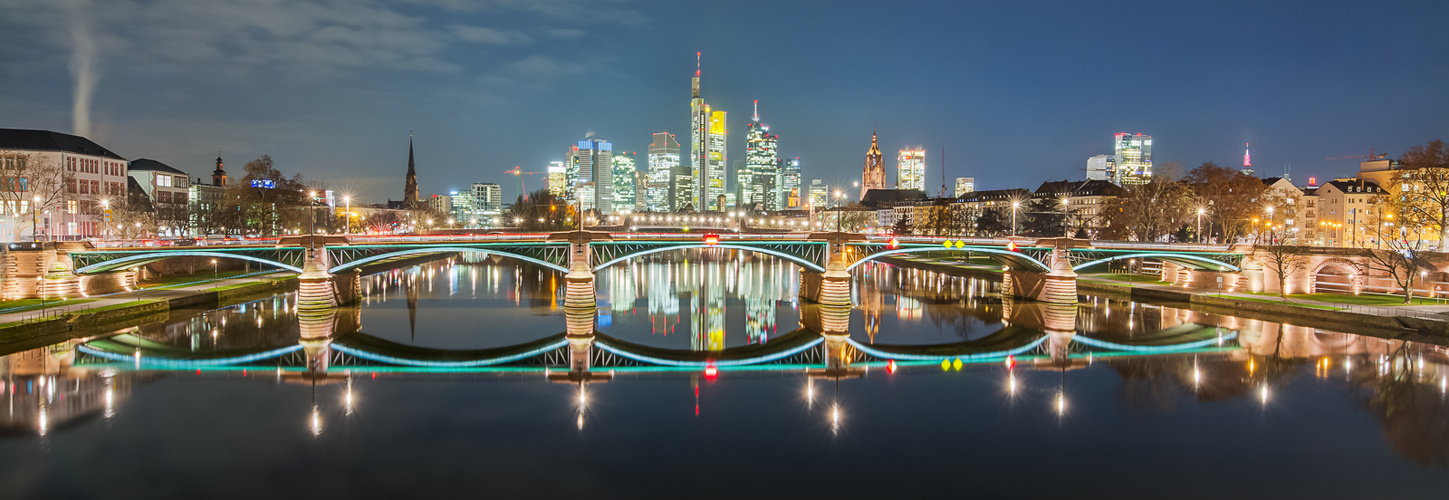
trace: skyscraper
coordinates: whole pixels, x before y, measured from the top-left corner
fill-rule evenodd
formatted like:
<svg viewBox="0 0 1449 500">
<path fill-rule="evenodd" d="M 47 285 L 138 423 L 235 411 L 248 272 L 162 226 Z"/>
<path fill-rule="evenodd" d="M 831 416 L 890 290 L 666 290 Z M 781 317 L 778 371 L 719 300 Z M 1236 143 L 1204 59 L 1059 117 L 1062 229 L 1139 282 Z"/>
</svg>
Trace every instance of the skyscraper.
<svg viewBox="0 0 1449 500">
<path fill-rule="evenodd" d="M 409 209 L 417 209 L 421 208 L 419 197 L 419 190 L 415 166 L 412 136 L 410 133 L 409 142 L 409 151 L 403 204 Z"/>
<path fill-rule="evenodd" d="M 580 200 L 583 211 L 596 210 L 601 215 L 612 214 L 613 180 L 612 144 L 603 140 L 582 140 L 570 148 L 566 157 L 567 170 L 576 176 L 577 184 L 574 189 L 575 199 Z"/>
<path fill-rule="evenodd" d="M 782 209 L 781 178 L 777 150 L 778 136 L 769 134 L 769 127 L 759 121 L 756 102 L 756 110 L 752 122 L 747 125 L 747 148 L 745 166 L 742 172 L 738 172 L 737 178 L 739 183 L 741 205 L 759 207 L 771 211 Z"/>
<path fill-rule="evenodd" d="M 688 206 L 697 209 L 702 208 L 701 198 L 703 183 L 699 180 L 707 175 L 710 109 L 701 96 L 700 91 L 700 55 L 697 51 L 697 66 L 696 73 L 691 81 L 692 98 L 690 103 L 691 115 L 691 141 L 689 169 L 690 181 L 682 182 L 677 178 L 675 188 L 676 210 L 681 210 Z"/>
<path fill-rule="evenodd" d="M 1086 180 L 1111 180 L 1115 170 L 1115 160 L 1113 155 L 1097 155 L 1087 159 L 1086 176 Z"/>
<path fill-rule="evenodd" d="M 958 197 L 964 195 L 962 194 L 970 193 L 975 191 L 975 183 L 973 177 L 958 177 L 956 180 L 954 196 Z"/>
<path fill-rule="evenodd" d="M 828 207 L 829 192 L 827 187 L 821 179 L 812 179 L 809 188 L 809 193 L 808 200 L 810 208 L 814 210 L 822 210 Z"/>
<path fill-rule="evenodd" d="M 637 168 L 636 153 L 621 152 L 612 156 L 613 169 L 612 174 L 612 202 L 613 210 L 633 210 L 635 204 Z"/>
<path fill-rule="evenodd" d="M 798 209 L 802 207 L 804 194 L 800 192 L 801 186 L 801 174 L 799 158 L 791 159 L 779 158 L 779 169 L 781 173 L 781 192 L 786 199 L 782 206 L 787 209 Z"/>
<path fill-rule="evenodd" d="M 474 201 L 479 212 L 484 215 L 491 216 L 496 216 L 502 213 L 503 198 L 501 186 L 495 183 L 473 183 L 471 187 L 474 195 Z M 553 162 L 559 164 L 561 169 L 562 162 Z"/>
<path fill-rule="evenodd" d="M 873 130 L 871 145 L 865 158 L 861 187 L 861 199 L 864 199 L 866 192 L 873 189 L 886 189 L 885 171 L 883 167 L 882 156 L 878 146 L 877 134 Z M 817 208 L 824 208 L 824 205 L 816 205 Z M 812 202 L 814 189 L 812 182 Z"/>
<path fill-rule="evenodd" d="M 654 134 L 648 152 L 648 177 L 645 202 L 646 210 L 660 212 L 674 211 L 678 209 L 673 197 L 672 179 L 680 164 L 680 145 L 673 134 L 661 132 Z"/>
<path fill-rule="evenodd" d="M 701 174 L 699 185 L 702 195 L 701 199 L 705 206 L 714 206 L 718 197 L 725 195 L 728 160 L 726 151 L 727 137 L 727 115 L 726 111 L 711 110 L 708 130 L 707 167 Z M 697 206 L 697 210 L 706 210 Z"/>
<path fill-rule="evenodd" d="M 1123 133 L 1115 134 L 1114 149 L 1115 176 L 1110 180 L 1122 186 L 1128 186 L 1145 184 L 1150 181 L 1153 174 L 1151 156 L 1152 138 L 1139 133 L 1134 135 Z"/>
<path fill-rule="evenodd" d="M 568 191 L 567 170 L 563 162 L 551 162 L 547 168 L 547 184 L 549 193 L 557 197 L 565 197 Z"/>
<path fill-rule="evenodd" d="M 925 150 L 920 148 L 899 149 L 898 156 L 898 189 L 905 190 L 919 190 L 925 193 Z"/>
</svg>

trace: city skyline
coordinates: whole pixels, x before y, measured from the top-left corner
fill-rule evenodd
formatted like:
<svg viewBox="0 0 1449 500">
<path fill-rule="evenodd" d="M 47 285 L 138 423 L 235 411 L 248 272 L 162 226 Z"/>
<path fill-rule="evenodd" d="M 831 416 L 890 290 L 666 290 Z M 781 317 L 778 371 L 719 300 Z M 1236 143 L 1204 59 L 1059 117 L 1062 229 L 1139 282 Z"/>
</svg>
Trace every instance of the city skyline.
<svg viewBox="0 0 1449 500">
<path fill-rule="evenodd" d="M 237 166 L 266 153 L 282 167 L 374 203 L 400 196 L 403 135 L 413 129 L 421 192 L 442 194 L 478 181 L 517 186 L 501 172 L 518 165 L 535 172 L 560 159 L 557 145 L 595 132 L 627 151 L 647 150 L 646 134 L 663 131 L 687 138 L 689 125 L 679 110 L 691 52 L 704 52 L 711 107 L 738 111 L 757 98 L 767 103 L 782 138 L 780 157 L 802 158 L 806 178 L 855 179 L 864 129 L 878 127 L 885 150 L 916 145 L 949 150 L 946 177 L 975 176 L 982 189 L 1024 186 L 1044 178 L 1081 178 L 1084 159 L 1104 153 L 1102 136 L 1127 132 L 1159 137 L 1154 163 L 1236 165 L 1242 143 L 1254 143 L 1259 175 L 1275 176 L 1291 163 L 1296 178 L 1351 176 L 1356 163 L 1324 158 L 1382 152 L 1392 155 L 1449 131 L 1449 106 L 1437 91 L 1449 78 L 1417 61 L 1444 60 L 1446 36 L 1428 23 L 1445 5 L 1404 1 L 1396 7 L 1340 5 L 1311 9 L 1302 22 L 1283 27 L 1267 21 L 1295 5 L 1169 6 L 1142 11 L 1136 33 L 1099 32 L 1088 27 L 1115 14 L 1101 5 L 1063 5 L 1023 32 L 1024 7 L 908 5 L 867 14 L 801 5 L 784 6 L 764 27 L 794 25 L 817 14 L 835 29 L 924 18 L 919 34 L 871 35 L 822 45 L 818 30 L 775 30 L 802 44 L 787 50 L 755 50 L 759 40 L 728 48 L 718 28 L 656 40 L 642 26 L 695 15 L 708 7 L 621 5 L 590 7 L 604 27 L 566 19 L 548 8 L 365 5 L 354 17 L 326 8 L 280 28 L 260 19 L 227 22 L 213 34 L 197 35 L 145 24 L 142 14 L 223 17 L 234 6 L 205 4 L 188 11 L 162 1 L 141 12 L 122 12 L 104 4 L 84 6 L 94 36 L 109 41 L 104 50 L 136 43 L 150 26 L 154 43 L 132 53 L 103 53 L 96 57 L 86 136 L 128 157 L 154 158 L 198 176 L 219 152 Z M 71 23 L 64 9 L 17 2 L 4 8 L 4 71 L 14 90 L 0 99 L 1 126 L 76 133 L 72 71 L 76 40 L 41 32 Z M 227 43 L 276 47 L 302 36 L 297 26 L 392 34 L 412 44 L 340 43 L 354 62 L 301 69 L 297 54 L 269 59 Z M 1135 50 L 1154 67 L 1149 78 L 1112 76 L 1107 51 L 1147 34 L 1155 43 Z M 957 16 L 1003 20 L 943 44 L 925 43 Z M 920 78 L 900 82 L 889 75 L 911 65 L 935 67 Z M 279 73 L 272 81 L 244 86 L 228 81 L 267 70 Z M 739 158 L 745 149 L 743 134 L 731 134 L 725 155 Z M 748 117 L 736 112 L 724 128 L 744 131 Z M 992 157 L 1011 157 L 1020 168 L 993 169 Z M 1344 70 L 1346 60 L 1373 60 L 1370 70 Z M 1394 26 L 1395 37 L 1380 36 L 1362 26 Z M 1089 78 L 1042 78 L 1087 68 Z M 599 55 L 581 58 L 570 51 L 591 44 Z M 719 13 L 721 26 L 750 8 Z M 940 177 L 939 164 L 927 164 L 927 178 Z M 1130 97 L 1109 102 L 1104 96 L 1124 90 Z M 572 97 L 592 87 L 587 105 Z M 543 188 L 543 178 L 530 178 L 529 190 Z M 880 74 L 858 72 L 859 65 L 881 68 Z M 476 59 L 460 53 L 481 48 Z"/>
</svg>

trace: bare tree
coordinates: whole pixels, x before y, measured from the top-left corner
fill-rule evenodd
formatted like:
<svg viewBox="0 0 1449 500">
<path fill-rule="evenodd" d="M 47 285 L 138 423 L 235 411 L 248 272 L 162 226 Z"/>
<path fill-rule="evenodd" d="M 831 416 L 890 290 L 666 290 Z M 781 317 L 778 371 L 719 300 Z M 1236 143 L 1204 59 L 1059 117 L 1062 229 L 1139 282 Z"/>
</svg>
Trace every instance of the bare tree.
<svg viewBox="0 0 1449 500">
<path fill-rule="evenodd" d="M 37 213 L 51 207 L 60 207 L 64 201 L 67 185 L 73 178 L 74 174 L 68 171 L 59 163 L 52 161 L 49 156 L 28 151 L 0 150 L 0 215 L 10 216 L 14 236 L 18 239 L 24 228 L 31 228 L 33 233 L 38 235 L 38 231 L 31 227 L 33 222 L 38 222 Z"/>
<path fill-rule="evenodd" d="M 1390 238 L 1385 241 L 1386 249 L 1380 250 L 1361 248 L 1359 254 L 1365 258 L 1368 268 L 1389 275 L 1401 289 L 1404 295 L 1404 304 L 1411 303 L 1416 279 L 1422 270 L 1432 268 L 1428 258 L 1428 251 L 1420 238 L 1411 240 Z"/>
<path fill-rule="evenodd" d="M 1268 268 L 1272 270 L 1277 279 L 1280 297 L 1287 300 L 1287 291 L 1286 284 L 1291 277 L 1307 270 L 1307 262 L 1303 255 L 1304 251 L 1303 247 L 1290 245 L 1268 245 L 1255 247 L 1257 251 L 1264 255 L 1263 259 Z"/>
<path fill-rule="evenodd" d="M 1386 207 L 1399 220 L 1398 224 L 1431 230 L 1438 235 L 1438 242 L 1449 242 L 1449 153 L 1442 140 L 1434 140 L 1423 146 L 1414 146 L 1401 157 L 1401 168 L 1397 170 L 1385 188 L 1393 195 L 1385 198 Z"/>
</svg>

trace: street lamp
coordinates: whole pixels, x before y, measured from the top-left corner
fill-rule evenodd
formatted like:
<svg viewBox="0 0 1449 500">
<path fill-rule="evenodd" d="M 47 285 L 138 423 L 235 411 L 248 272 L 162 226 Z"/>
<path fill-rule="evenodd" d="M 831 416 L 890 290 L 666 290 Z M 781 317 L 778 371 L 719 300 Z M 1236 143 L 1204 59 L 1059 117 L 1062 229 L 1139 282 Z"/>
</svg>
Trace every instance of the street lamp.
<svg viewBox="0 0 1449 500">
<path fill-rule="evenodd" d="M 346 224 L 345 233 L 350 234 L 351 227 L 352 221 L 352 213 L 350 209 L 350 195 L 343 197 L 346 205 Z"/>
<path fill-rule="evenodd" d="M 308 195 L 310 227 L 309 230 L 309 234 L 315 234 L 315 217 L 316 191 L 309 191 Z"/>
<path fill-rule="evenodd" d="M 1020 201 L 1013 201 L 1012 206 L 1013 210 L 1012 215 L 1012 227 L 1011 232 L 1014 237 L 1017 233 L 1017 215 L 1020 205 Z"/>
<path fill-rule="evenodd" d="M 837 199 L 836 206 L 837 232 L 842 232 L 842 215 L 841 211 L 840 200 L 843 199 L 843 193 L 837 190 L 835 194 Z"/>
<path fill-rule="evenodd" d="M 211 263 L 213 264 L 214 272 L 214 278 L 213 289 L 215 289 L 218 283 L 219 277 L 219 272 L 218 263 L 217 259 L 211 259 Z"/>
<path fill-rule="evenodd" d="M 1203 243 L 1203 238 L 1201 232 L 1201 225 L 1202 217 L 1205 212 L 1205 208 L 1197 208 L 1197 228 L 1196 230 L 1198 238 L 1198 243 Z"/>
<path fill-rule="evenodd" d="M 38 227 L 37 214 L 39 210 L 40 198 L 38 195 L 33 197 L 33 202 L 31 207 L 32 217 L 32 234 L 34 242 L 38 242 Z"/>
</svg>

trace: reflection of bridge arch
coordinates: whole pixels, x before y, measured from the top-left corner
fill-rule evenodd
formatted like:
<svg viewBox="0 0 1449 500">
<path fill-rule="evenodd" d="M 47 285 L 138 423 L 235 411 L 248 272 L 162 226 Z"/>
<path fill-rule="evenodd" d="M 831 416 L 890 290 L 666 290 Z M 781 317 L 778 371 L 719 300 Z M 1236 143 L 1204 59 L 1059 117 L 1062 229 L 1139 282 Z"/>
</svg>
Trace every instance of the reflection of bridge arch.
<svg viewBox="0 0 1449 500">
<path fill-rule="evenodd" d="M 648 248 L 621 255 L 598 265 L 593 268 L 595 272 L 617 263 L 639 257 L 652 254 L 678 250 L 719 248 L 741 250 L 766 254 L 786 259 L 812 270 L 823 272 L 824 268 L 818 264 L 802 257 L 785 252 L 754 246 L 723 243 L 717 244 L 694 243 L 661 247 Z"/>
<path fill-rule="evenodd" d="M 864 263 L 880 257 L 894 254 L 932 252 L 982 253 L 992 258 L 1009 264 L 1016 268 L 1033 271 L 1045 272 L 1050 270 L 1050 266 L 1031 256 L 1020 252 L 1002 248 L 982 247 L 973 247 L 945 248 L 933 246 L 925 247 L 902 248 L 880 251 L 866 256 L 856 261 L 846 268 L 850 270 Z"/>
<path fill-rule="evenodd" d="M 1141 252 L 1139 253 L 1124 253 L 1086 262 L 1074 266 L 1072 271 L 1081 271 L 1091 267 L 1119 260 L 1141 258 L 1151 258 L 1175 264 L 1190 269 L 1202 271 L 1224 271 L 1238 272 L 1243 271 L 1239 266 L 1202 256 L 1183 253 Z"/>
<path fill-rule="evenodd" d="M 302 269 L 293 265 L 275 260 L 240 253 L 207 251 L 168 251 L 164 252 L 153 252 L 132 254 L 83 266 L 74 271 L 78 274 L 105 272 L 140 265 L 144 265 L 174 257 L 202 257 L 236 259 L 272 265 L 295 272 L 301 273 Z"/>
<path fill-rule="evenodd" d="M 409 248 L 357 259 L 331 268 L 329 272 L 335 274 L 350 269 L 389 259 L 406 256 L 448 253 L 483 253 L 508 257 L 539 265 L 565 273 L 570 272 L 567 267 L 556 264 L 532 257 L 505 251 L 500 251 L 488 248 L 452 246 L 436 247 L 430 247 Z"/>
</svg>

